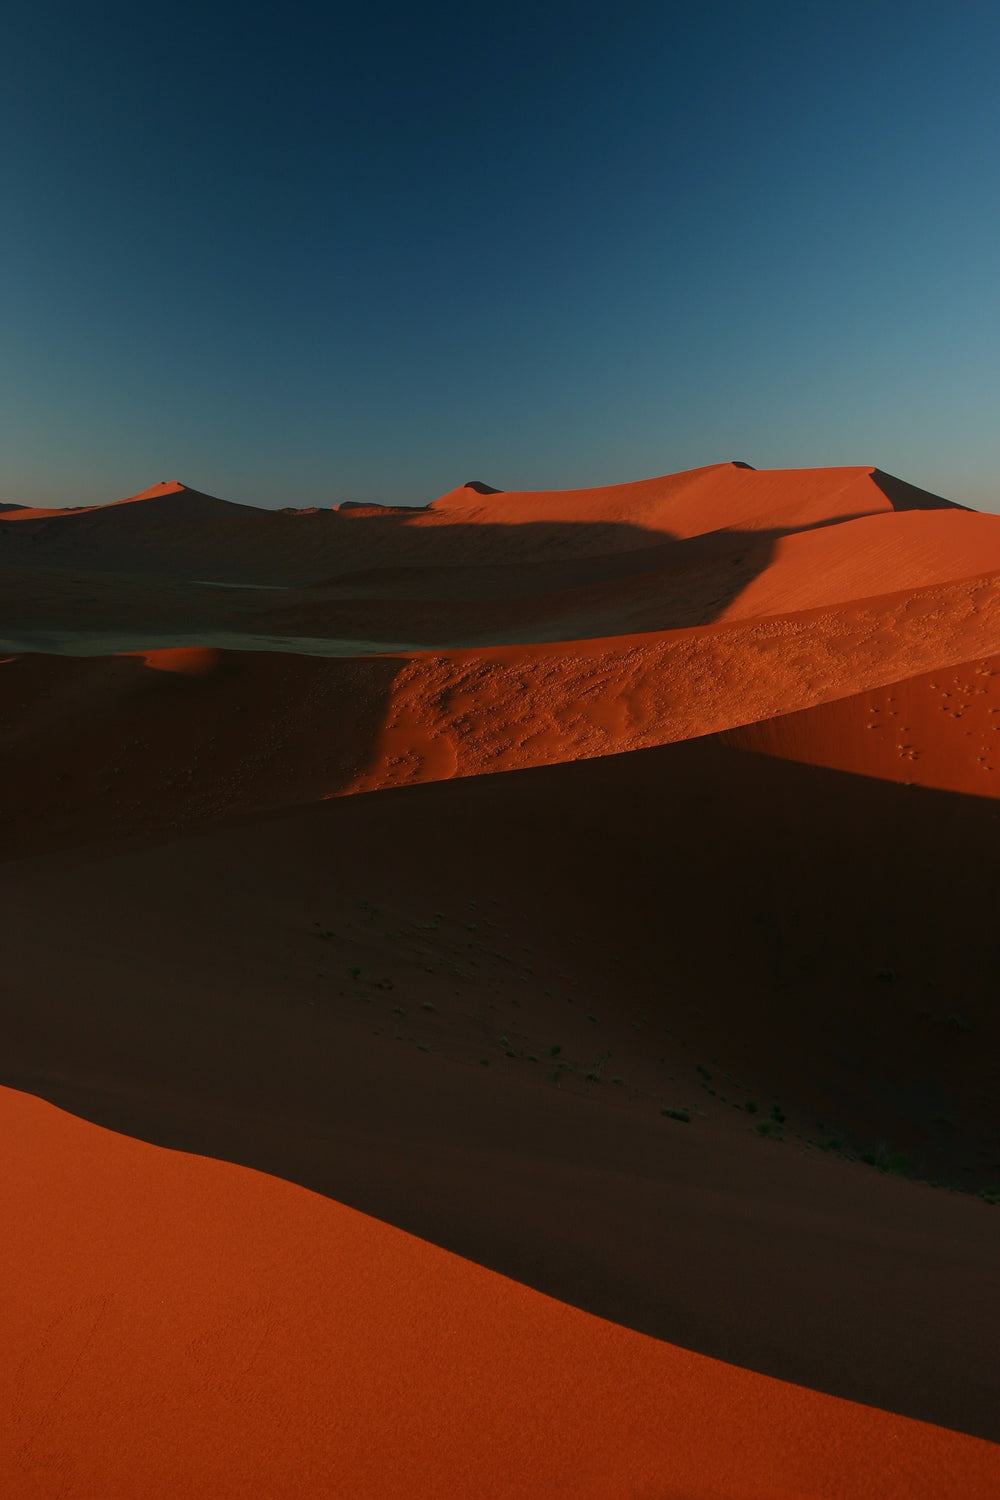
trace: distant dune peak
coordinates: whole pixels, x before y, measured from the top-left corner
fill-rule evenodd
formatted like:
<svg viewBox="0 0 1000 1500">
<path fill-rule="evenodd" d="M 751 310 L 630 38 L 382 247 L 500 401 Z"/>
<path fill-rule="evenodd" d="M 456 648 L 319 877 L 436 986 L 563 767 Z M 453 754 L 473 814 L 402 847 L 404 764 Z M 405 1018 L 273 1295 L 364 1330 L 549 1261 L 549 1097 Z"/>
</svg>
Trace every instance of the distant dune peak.
<svg viewBox="0 0 1000 1500">
<path fill-rule="evenodd" d="M 461 488 L 470 489 L 482 495 L 499 494 L 504 493 L 503 491 L 494 487 L 490 486 L 479 480 L 466 481 Z"/>
<path fill-rule="evenodd" d="M 170 494 L 191 492 L 190 487 L 177 480 L 163 481 L 157 483 L 152 486 L 117 503 L 125 503 L 132 501 L 155 498 Z"/>
</svg>

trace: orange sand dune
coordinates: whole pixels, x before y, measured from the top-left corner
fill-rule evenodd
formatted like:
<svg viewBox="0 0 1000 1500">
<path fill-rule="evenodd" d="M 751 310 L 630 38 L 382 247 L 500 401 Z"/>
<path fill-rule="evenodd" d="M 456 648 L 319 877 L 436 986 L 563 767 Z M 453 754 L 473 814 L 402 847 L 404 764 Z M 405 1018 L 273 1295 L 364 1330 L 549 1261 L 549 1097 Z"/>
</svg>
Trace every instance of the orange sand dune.
<svg viewBox="0 0 1000 1500">
<path fill-rule="evenodd" d="M 753 723 L 725 734 L 725 740 L 737 747 L 864 775 L 994 798 L 1000 795 L 1000 706 L 993 681 L 1000 676 L 1000 656 L 993 655 L 892 683 L 882 689 L 848 696 L 810 709 Z"/>
<path fill-rule="evenodd" d="M 737 751 L 710 737 L 628 755 L 354 796 L 200 832 L 87 848 L 0 864 L 2 1081 L 118 1131 L 281 1175 L 592 1313 L 701 1353 L 823 1391 L 1000 1441 L 1000 1375 L 994 1341 L 1000 1310 L 1000 1211 L 975 1195 L 999 1187 L 995 899 L 1000 861 L 992 803 Z M 206 680 L 147 675 L 182 690 Z M 688 1108 L 689 1124 L 663 1117 L 663 1107 Z"/>
<path fill-rule="evenodd" d="M 469 483 L 423 509 L 256 510 L 167 483 L 110 506 L 0 512 L 0 1001 L 5 1037 L 0 1080 L 122 1133 L 110 1135 L 18 1094 L 0 1092 L 15 1162 L 1 1177 L 9 1228 L 0 1277 L 13 1334 L 0 1350 L 16 1495 L 564 1495 L 685 1497 L 983 1496 L 1000 1493 L 999 1449 L 888 1412 L 997 1439 L 998 1091 L 995 911 L 1000 519 L 968 512 L 870 467 L 765 472 L 724 464 L 600 490 L 505 494 Z"/>
<path fill-rule="evenodd" d="M 706 625 L 714 621 L 781 615 L 974 576 L 1000 567 L 1000 517 L 961 511 L 915 511 L 872 516 L 803 532 L 733 531 L 589 560 L 601 567 L 575 565 L 463 569 L 376 570 L 270 598 L 257 615 L 262 630 L 306 636 L 419 641 L 428 645 L 491 644 L 580 639 Z"/>
<path fill-rule="evenodd" d="M 350 788 L 360 790 L 611 754 L 689 738 L 769 717 L 767 701 L 804 706 L 848 695 L 861 683 L 876 688 L 929 661 L 943 665 L 970 659 L 969 645 L 993 644 L 1000 629 L 1000 585 L 989 577 L 832 609 L 818 609 L 776 620 L 744 621 L 728 626 L 535 647 L 501 647 L 412 656 L 394 678 L 381 728 L 365 768 Z"/>
<path fill-rule="evenodd" d="M 869 467 L 760 471 L 738 463 L 727 463 L 642 481 L 591 489 L 547 492 L 508 492 L 485 496 L 470 494 L 468 485 L 452 491 L 433 502 L 432 511 L 444 511 L 475 521 L 510 525 L 562 520 L 594 522 L 624 521 L 684 538 L 734 526 L 749 529 L 793 525 L 796 529 L 822 522 L 895 509 L 954 507 L 948 502 Z"/>
<path fill-rule="evenodd" d="M 149 651 L 116 658 L 65 658 L 26 654 L 4 664 L 0 687 L 6 722 L 0 726 L 0 847 L 11 850 L 109 833 L 117 834 L 389 787 L 616 754 L 739 727 L 891 684 L 927 668 L 950 669 L 981 654 L 1000 634 L 1000 586 L 995 575 L 849 605 L 760 620 L 739 620 L 711 627 L 563 643 L 340 659 L 200 650 L 198 676 L 147 672 L 159 658 Z"/>
<path fill-rule="evenodd" d="M 121 653 L 126 656 L 140 656 L 145 666 L 154 670 L 191 676 L 199 676 L 209 672 L 217 665 L 220 653 L 214 648 L 196 647 L 192 648 L 165 648 L 133 653 Z"/>
<path fill-rule="evenodd" d="M 83 1123 L 23 1094 L 2 1090 L 3 1336 L 0 1354 L 5 1495 L 17 1500 L 72 1494 L 75 1500 L 267 1495 L 381 1497 L 568 1497 L 724 1500 L 862 1500 L 984 1500 L 1000 1491 L 1000 1447 L 778 1382 L 663 1344 L 586 1315 L 341 1206 L 256 1172 L 147 1146 Z"/>
<path fill-rule="evenodd" d="M 757 472 L 730 463 L 679 475 L 590 491 L 527 495 L 486 494 L 467 485 L 426 509 L 350 506 L 338 511 L 264 511 L 220 501 L 178 485 L 159 485 L 123 503 L 45 517 L 16 513 L 31 525 L 0 527 L 0 559 L 8 580 L 0 607 L 0 631 L 207 632 L 255 636 L 367 643 L 365 649 L 424 648 L 570 641 L 708 626 L 716 622 L 793 613 L 958 580 L 1000 568 L 1000 518 L 967 512 L 870 468 Z"/>
<path fill-rule="evenodd" d="M 0 520 L 16 522 L 45 520 L 67 517 L 79 517 L 124 506 L 137 506 L 150 515 L 166 513 L 179 520 L 189 519 L 209 513 L 217 514 L 247 509 L 191 489 L 178 481 L 163 481 L 141 492 L 117 501 L 97 505 L 57 508 L 35 507 L 11 507 L 9 511 L 0 506 Z M 170 503 L 165 507 L 149 503 L 164 500 Z"/>
<path fill-rule="evenodd" d="M 868 516 L 833 527 L 796 533 L 776 539 L 769 563 L 746 586 L 720 617 L 727 619 L 786 614 L 824 604 L 859 600 L 896 590 L 921 588 L 929 585 L 981 575 L 1000 566 L 1000 516 L 961 511 L 915 511 L 910 513 Z"/>
<path fill-rule="evenodd" d="M 959 510 L 949 503 L 871 468 L 759 471 L 723 463 L 684 474 L 585 491 L 485 495 L 467 485 L 423 509 L 343 508 L 333 511 L 266 511 L 221 501 L 179 485 L 155 486 L 129 502 L 77 511 L 0 513 L 0 560 L 215 581 L 295 585 L 369 568 L 527 564 L 615 555 L 717 532 L 783 533 L 860 516 L 917 509 Z"/>
</svg>

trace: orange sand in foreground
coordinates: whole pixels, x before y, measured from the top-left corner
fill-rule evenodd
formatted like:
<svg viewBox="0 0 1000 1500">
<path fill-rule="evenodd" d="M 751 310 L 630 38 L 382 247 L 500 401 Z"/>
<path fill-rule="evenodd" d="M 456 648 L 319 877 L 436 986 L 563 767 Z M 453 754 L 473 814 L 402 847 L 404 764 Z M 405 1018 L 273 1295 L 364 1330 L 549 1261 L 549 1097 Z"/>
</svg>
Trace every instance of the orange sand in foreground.
<svg viewBox="0 0 1000 1500">
<path fill-rule="evenodd" d="M 159 1149 L 91 1126 L 29 1095 L 0 1089 L 3 1325 L 0 1377 L 3 1393 L 6 1496 L 105 1500 L 189 1496 L 406 1497 L 647 1497 L 651 1500 L 838 1500 L 857 1497 L 975 1500 L 1000 1493 L 1000 1448 L 962 1435 L 815 1393 L 690 1353 L 589 1316 L 363 1215 L 272 1177 L 227 1164 Z"/>
</svg>

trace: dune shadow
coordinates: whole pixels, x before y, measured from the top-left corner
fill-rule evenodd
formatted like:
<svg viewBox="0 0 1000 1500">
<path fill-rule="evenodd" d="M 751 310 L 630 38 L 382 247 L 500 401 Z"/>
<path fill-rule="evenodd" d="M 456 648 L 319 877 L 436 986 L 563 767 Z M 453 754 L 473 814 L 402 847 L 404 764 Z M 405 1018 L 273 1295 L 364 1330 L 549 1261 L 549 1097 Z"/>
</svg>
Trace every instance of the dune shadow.
<svg viewBox="0 0 1000 1500">
<path fill-rule="evenodd" d="M 116 1131 L 268 1171 L 363 1211 L 576 1306 L 660 1338 L 791 1381 L 998 1440 L 996 1210 L 864 1166 L 859 1155 L 882 1145 L 914 1175 L 977 1189 L 1000 1172 L 996 1066 L 998 946 L 993 918 L 1000 864 L 993 809 L 976 798 L 878 782 L 737 750 L 711 738 L 599 760 L 355 797 L 151 847 L 5 867 L 3 903 L 12 927 L 5 963 L 3 1081 Z M 472 923 L 493 912 L 501 954 L 532 966 L 482 988 L 483 1034 L 470 1052 L 430 1031 L 454 1010 L 456 1029 L 478 989 L 457 975 L 455 952 L 473 952 Z M 526 1054 L 507 1056 L 503 1026 L 542 1049 L 555 1042 L 584 1065 L 609 1053 L 627 1088 L 602 1075 L 589 1093 L 554 1086 Z M 329 988 L 314 974 L 321 919 L 358 948 L 358 982 Z M 754 1134 L 777 1104 L 787 1122 L 777 1141 Z M 393 1006 L 428 1029 L 393 1036 Z M 690 1105 L 690 1126 L 662 1119 L 660 1104 Z M 393 945 L 405 924 L 412 958 Z M 421 983 L 435 1006 L 420 1012 Z"/>
<path fill-rule="evenodd" d="M 139 513 L 121 506 L 111 520 L 100 510 L 0 536 L 8 552 L 24 538 L 26 560 L 0 566 L 0 637 L 41 646 L 4 665 L 0 688 L 0 858 L 70 844 L 183 828 L 336 795 L 369 763 L 402 662 L 373 653 L 381 641 L 387 650 L 569 640 L 711 624 L 769 567 L 784 530 L 721 530 L 682 540 L 618 522 L 543 522 L 508 526 L 445 524 L 415 528 L 408 513 L 285 516 L 264 511 L 253 517 L 254 566 L 236 550 L 210 561 L 216 526 L 229 546 L 228 521 L 186 522 L 165 537 L 147 526 L 118 557 L 122 521 Z M 155 649 L 193 650 L 215 650 L 214 667 L 196 676 L 149 671 L 140 662 Z M 157 568 L 180 567 L 179 545 L 198 575 L 258 573 L 225 589 L 179 577 L 141 576 L 146 542 Z M 309 585 L 269 592 L 289 576 L 289 552 L 267 538 L 294 537 L 294 568 L 309 567 Z M 81 648 L 134 654 L 58 655 Z M 291 650 L 254 650 L 263 638 Z M 322 645 L 362 655 L 322 656 Z M 116 561 L 128 561 L 128 573 L 103 571 Z M 60 567 L 60 547 L 72 558 L 72 567 Z M 218 641 L 249 647 L 217 651 Z M 839 515 L 802 529 L 837 524 Z M 243 516 L 236 538 L 248 536 Z"/>
<path fill-rule="evenodd" d="M 789 535 L 827 528 L 857 518 L 853 512 L 787 527 L 725 528 L 686 538 L 628 523 L 549 521 L 502 525 L 453 522 L 414 526 L 412 513 L 366 510 L 291 516 L 269 511 L 233 532 L 187 523 L 164 536 L 153 527 L 130 538 L 98 512 L 94 537 L 64 535 L 50 522 L 35 534 L 23 527 L 0 530 L 0 637 L 49 636 L 56 651 L 60 637 L 120 638 L 128 650 L 204 640 L 235 646 L 243 634 L 252 650 L 263 637 L 301 638 L 303 651 L 318 650 L 321 639 L 357 644 L 365 651 L 509 642 L 550 641 L 710 625 L 772 564 L 778 543 Z"/>
<path fill-rule="evenodd" d="M 876 468 L 871 473 L 872 481 L 887 498 L 895 511 L 903 511 L 945 509 L 970 510 L 972 507 L 966 507 L 915 487 L 900 479 Z"/>
<path fill-rule="evenodd" d="M 369 762 L 401 663 L 389 658 L 320 658 L 279 653 L 188 650 L 105 657 L 70 657 L 27 653 L 0 665 L 0 860 L 57 848 L 205 826 L 254 813 L 335 797 Z M 164 670 L 161 658 L 176 669 L 176 658 L 197 658 L 198 670 Z"/>
</svg>

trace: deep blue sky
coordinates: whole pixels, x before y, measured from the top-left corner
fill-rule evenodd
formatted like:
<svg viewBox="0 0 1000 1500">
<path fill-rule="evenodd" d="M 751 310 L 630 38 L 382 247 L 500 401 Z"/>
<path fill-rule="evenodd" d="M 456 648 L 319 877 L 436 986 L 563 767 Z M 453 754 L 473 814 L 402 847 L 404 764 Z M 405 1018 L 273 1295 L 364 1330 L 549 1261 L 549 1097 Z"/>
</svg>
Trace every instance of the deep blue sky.
<svg viewBox="0 0 1000 1500">
<path fill-rule="evenodd" d="M 995 0 L 771 0 L 718 3 L 350 4 L 40 4 L 7 8 L 0 68 L 0 499 L 49 504 L 113 499 L 167 477 L 253 504 L 329 504 L 348 498 L 420 503 L 473 476 L 504 488 L 598 485 L 737 457 L 761 467 L 871 462 L 965 503 L 1000 509 L 1000 9 Z"/>
</svg>

